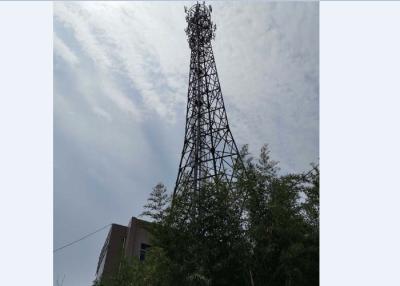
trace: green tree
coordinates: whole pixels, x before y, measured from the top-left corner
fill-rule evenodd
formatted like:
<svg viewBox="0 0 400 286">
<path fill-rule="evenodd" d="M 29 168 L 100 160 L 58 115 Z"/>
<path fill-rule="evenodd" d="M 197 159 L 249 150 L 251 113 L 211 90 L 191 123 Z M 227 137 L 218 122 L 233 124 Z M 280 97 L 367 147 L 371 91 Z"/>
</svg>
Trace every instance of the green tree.
<svg viewBox="0 0 400 286">
<path fill-rule="evenodd" d="M 118 273 L 106 281 L 95 281 L 93 286 L 163 286 L 174 285 L 170 273 L 170 262 L 161 248 L 157 247 L 151 247 L 146 254 L 146 260 L 142 261 L 135 257 L 131 259 L 123 258 L 120 264 Z"/>
<path fill-rule="evenodd" d="M 319 173 L 311 172 L 314 176 L 312 180 L 309 175 L 300 174 L 278 175 L 277 163 L 271 160 L 267 146 L 264 146 L 261 151 L 260 158 L 255 165 L 252 160 L 247 164 L 249 181 L 245 186 L 248 192 L 247 206 L 249 223 L 248 228 L 248 234 L 252 247 L 252 270 L 255 285 L 318 285 L 318 270 L 319 266 L 318 255 L 318 240 L 315 240 L 315 234 L 318 234 L 318 227 L 315 222 L 319 215 L 318 199 L 319 185 L 309 183 L 318 181 Z"/>
<path fill-rule="evenodd" d="M 204 184 L 198 193 L 193 193 L 189 186 L 185 186 L 175 197 L 173 203 L 164 185 L 160 183 L 153 188 L 143 213 L 153 221 L 149 230 L 153 235 L 152 245 L 144 262 L 134 261 L 124 261 L 120 272 L 109 286 L 122 286 L 213 285 L 286 286 L 319 285 L 319 168 L 315 166 L 307 173 L 280 175 L 278 163 L 272 159 L 267 145 L 263 146 L 257 161 L 252 157 L 246 144 L 240 151 L 244 164 L 238 161 L 234 166 L 239 179 L 233 188 L 220 181 Z"/>
<path fill-rule="evenodd" d="M 167 189 L 162 183 L 158 183 L 153 189 L 148 199 L 148 203 L 144 206 L 145 210 L 140 216 L 146 216 L 152 219 L 154 222 L 159 223 L 164 219 L 168 205 L 170 201 L 170 197 L 168 196 Z"/>
</svg>

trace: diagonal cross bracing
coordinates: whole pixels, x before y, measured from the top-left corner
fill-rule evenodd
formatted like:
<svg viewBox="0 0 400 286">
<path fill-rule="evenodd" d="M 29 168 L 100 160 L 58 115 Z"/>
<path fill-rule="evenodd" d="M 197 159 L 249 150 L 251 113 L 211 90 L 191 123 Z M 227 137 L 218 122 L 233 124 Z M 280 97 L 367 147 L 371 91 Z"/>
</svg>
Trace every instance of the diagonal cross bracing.
<svg viewBox="0 0 400 286">
<path fill-rule="evenodd" d="M 224 181 L 230 184 L 236 182 L 235 173 L 233 169 L 236 162 L 240 157 L 239 152 L 232 135 L 228 122 L 212 48 L 211 40 L 215 38 L 216 25 L 211 22 L 211 7 L 197 3 L 187 10 L 186 20 L 188 24 L 186 31 L 191 52 L 187 108 L 184 143 L 174 192 L 174 196 L 185 187 L 196 193 L 201 192 L 201 187 L 205 182 Z"/>
</svg>

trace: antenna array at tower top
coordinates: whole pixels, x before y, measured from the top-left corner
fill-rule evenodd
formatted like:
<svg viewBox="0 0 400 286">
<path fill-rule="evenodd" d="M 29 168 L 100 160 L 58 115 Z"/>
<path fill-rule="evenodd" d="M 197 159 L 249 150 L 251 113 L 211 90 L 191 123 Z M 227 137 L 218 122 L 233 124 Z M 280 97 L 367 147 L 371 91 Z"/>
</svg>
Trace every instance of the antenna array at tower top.
<svg viewBox="0 0 400 286">
<path fill-rule="evenodd" d="M 211 5 L 207 6 L 204 3 L 202 4 L 197 3 L 189 9 L 185 8 L 186 16 L 186 20 L 188 25 L 185 31 L 188 37 L 188 41 L 191 48 L 198 44 L 202 44 L 210 42 L 211 40 L 215 38 L 216 25 L 211 21 L 211 14 L 212 10 Z"/>
</svg>

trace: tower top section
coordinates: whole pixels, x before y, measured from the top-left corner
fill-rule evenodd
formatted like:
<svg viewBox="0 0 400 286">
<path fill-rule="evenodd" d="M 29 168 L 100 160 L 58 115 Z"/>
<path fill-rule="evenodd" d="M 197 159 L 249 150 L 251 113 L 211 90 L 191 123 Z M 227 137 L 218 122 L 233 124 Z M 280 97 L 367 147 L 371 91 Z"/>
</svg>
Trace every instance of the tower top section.
<svg viewBox="0 0 400 286">
<path fill-rule="evenodd" d="M 216 26 L 211 20 L 211 15 L 212 9 L 211 5 L 206 6 L 204 2 L 202 4 L 198 3 L 194 4 L 189 10 L 185 5 L 186 19 L 188 25 L 185 31 L 187 35 L 190 48 L 193 49 L 193 48 L 205 45 L 211 42 L 211 40 L 215 38 L 215 34 Z"/>
</svg>

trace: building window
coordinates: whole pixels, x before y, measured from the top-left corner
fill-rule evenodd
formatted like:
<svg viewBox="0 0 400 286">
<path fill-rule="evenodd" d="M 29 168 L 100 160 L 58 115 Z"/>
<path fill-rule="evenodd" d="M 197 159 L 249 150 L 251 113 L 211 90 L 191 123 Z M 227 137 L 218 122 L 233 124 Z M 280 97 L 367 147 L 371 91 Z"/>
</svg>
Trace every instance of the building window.
<svg viewBox="0 0 400 286">
<path fill-rule="evenodd" d="M 140 261 L 144 261 L 145 259 L 146 252 L 150 246 L 150 245 L 142 243 L 141 242 L 140 255 Z"/>
<path fill-rule="evenodd" d="M 126 249 L 125 248 L 126 237 L 123 237 L 122 240 L 122 249 Z"/>
</svg>

